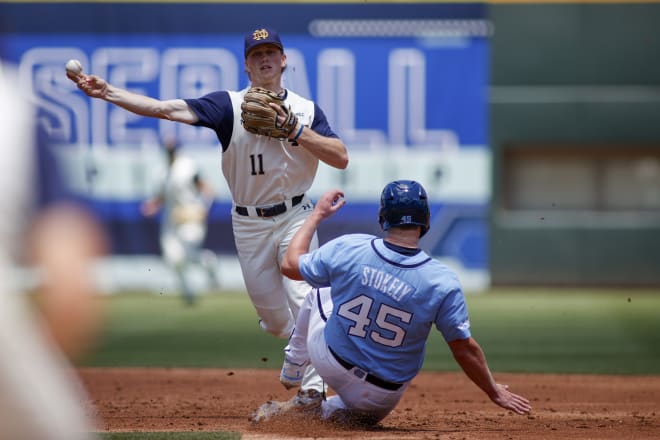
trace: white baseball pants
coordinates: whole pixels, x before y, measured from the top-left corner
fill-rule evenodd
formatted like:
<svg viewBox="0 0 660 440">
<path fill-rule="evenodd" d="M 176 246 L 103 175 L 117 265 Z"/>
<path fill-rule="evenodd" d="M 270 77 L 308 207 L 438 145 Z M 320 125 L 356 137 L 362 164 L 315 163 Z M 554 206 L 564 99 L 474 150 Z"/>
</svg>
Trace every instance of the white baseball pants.
<svg viewBox="0 0 660 440">
<path fill-rule="evenodd" d="M 408 386 L 408 382 L 396 391 L 381 388 L 364 380 L 364 374 L 356 374 L 356 368 L 348 370 L 338 362 L 329 350 L 324 333 L 326 322 L 332 311 L 332 300 L 329 288 L 312 289 L 302 306 L 296 322 L 295 330 L 286 349 L 288 359 L 296 363 L 302 363 L 309 360 L 328 386 L 337 393 L 322 403 L 322 419 L 330 419 L 337 410 L 345 410 L 354 411 L 369 418 L 371 422 L 376 423 L 386 417 L 397 405 Z"/>
</svg>

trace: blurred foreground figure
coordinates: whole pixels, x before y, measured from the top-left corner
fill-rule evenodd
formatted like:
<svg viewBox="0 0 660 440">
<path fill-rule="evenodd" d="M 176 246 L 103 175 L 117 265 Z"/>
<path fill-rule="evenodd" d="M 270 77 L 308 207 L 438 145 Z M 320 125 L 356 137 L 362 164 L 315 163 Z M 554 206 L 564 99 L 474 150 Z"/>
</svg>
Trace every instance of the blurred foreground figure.
<svg viewBox="0 0 660 440">
<path fill-rule="evenodd" d="M 142 213 L 150 218 L 162 209 L 163 213 L 160 230 L 160 241 L 161 251 L 166 262 L 175 272 L 185 301 L 189 305 L 194 303 L 197 296 L 187 279 L 187 269 L 197 265 L 204 269 L 212 285 L 217 288 L 220 284 L 217 273 L 218 259 L 214 252 L 202 247 L 206 234 L 209 209 L 213 201 L 214 193 L 213 188 L 201 175 L 198 164 L 191 158 L 181 154 L 180 148 L 174 140 L 168 140 L 165 144 L 165 151 L 167 155 L 167 170 L 161 181 L 160 188 L 156 196 L 145 201 L 141 207 Z"/>
<path fill-rule="evenodd" d="M 98 301 L 95 297 L 91 269 L 92 260 L 106 251 L 106 240 L 99 225 L 80 205 L 68 200 L 57 177 L 54 160 L 36 132 L 33 108 L 20 96 L 14 70 L 0 61 L 0 188 L 0 302 L 0 440 L 88 440 L 94 438 L 94 422 L 87 407 L 88 399 L 70 362 L 86 350 L 96 334 L 101 318 Z M 20 259 L 39 270 L 39 286 L 34 303 L 23 290 L 16 268 Z"/>
</svg>

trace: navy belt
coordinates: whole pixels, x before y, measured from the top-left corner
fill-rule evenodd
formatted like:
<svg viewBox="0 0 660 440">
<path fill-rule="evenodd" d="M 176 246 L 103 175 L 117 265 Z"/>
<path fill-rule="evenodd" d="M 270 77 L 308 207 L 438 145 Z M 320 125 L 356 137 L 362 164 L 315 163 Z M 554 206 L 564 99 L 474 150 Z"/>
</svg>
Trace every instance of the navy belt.
<svg viewBox="0 0 660 440">
<path fill-rule="evenodd" d="M 286 212 L 287 208 L 286 203 L 282 201 L 282 203 L 265 207 L 255 207 L 256 212 L 258 217 L 272 217 Z M 240 206 L 236 206 L 235 209 L 239 215 L 248 216 L 249 212 L 247 207 Z M 292 207 L 297 205 L 304 199 L 304 194 L 301 194 L 292 198 Z"/>
<path fill-rule="evenodd" d="M 384 389 L 395 391 L 401 388 L 404 384 L 386 381 L 375 376 L 367 372 L 365 379 L 365 381 Z M 352 369 L 356 366 L 343 359 L 332 350 L 332 348 L 328 346 L 330 352 L 336 360 L 341 365 L 348 370 Z"/>
</svg>

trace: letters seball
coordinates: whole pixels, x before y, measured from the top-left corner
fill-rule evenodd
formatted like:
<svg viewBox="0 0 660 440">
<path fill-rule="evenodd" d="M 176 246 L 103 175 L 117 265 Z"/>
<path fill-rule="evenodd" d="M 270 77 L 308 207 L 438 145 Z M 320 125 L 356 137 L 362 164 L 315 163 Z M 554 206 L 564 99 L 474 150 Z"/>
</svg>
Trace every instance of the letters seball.
<svg viewBox="0 0 660 440">
<path fill-rule="evenodd" d="M 82 71 L 82 65 L 80 61 L 78 60 L 72 59 L 68 61 L 67 62 L 65 66 L 65 67 L 67 71 L 72 73 L 78 75 L 83 72 Z"/>
</svg>

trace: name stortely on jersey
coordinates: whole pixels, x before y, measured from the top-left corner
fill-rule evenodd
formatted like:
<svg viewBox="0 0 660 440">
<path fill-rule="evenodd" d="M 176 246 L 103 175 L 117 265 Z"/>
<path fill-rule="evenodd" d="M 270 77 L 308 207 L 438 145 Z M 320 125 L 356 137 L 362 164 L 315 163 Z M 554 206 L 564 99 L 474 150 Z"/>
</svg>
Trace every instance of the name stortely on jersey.
<svg viewBox="0 0 660 440">
<path fill-rule="evenodd" d="M 470 337 L 469 319 L 460 281 L 452 271 L 422 251 L 414 255 L 404 255 L 387 247 L 382 239 L 366 234 L 350 234 L 333 240 L 317 250 L 302 256 L 299 261 L 300 273 L 315 287 L 331 287 L 334 312 L 328 319 L 325 329 L 325 336 L 329 346 L 352 364 L 361 359 L 361 367 L 383 379 L 402 384 L 412 379 L 422 367 L 428 335 L 434 324 L 447 341 Z M 345 261 L 361 261 L 354 273 L 346 273 L 348 266 Z"/>
<path fill-rule="evenodd" d="M 411 293 L 414 292 L 414 288 L 409 284 L 383 270 L 380 270 L 366 265 L 362 267 L 362 280 L 361 282 L 363 286 L 370 286 L 393 299 L 399 302 Z"/>
</svg>

